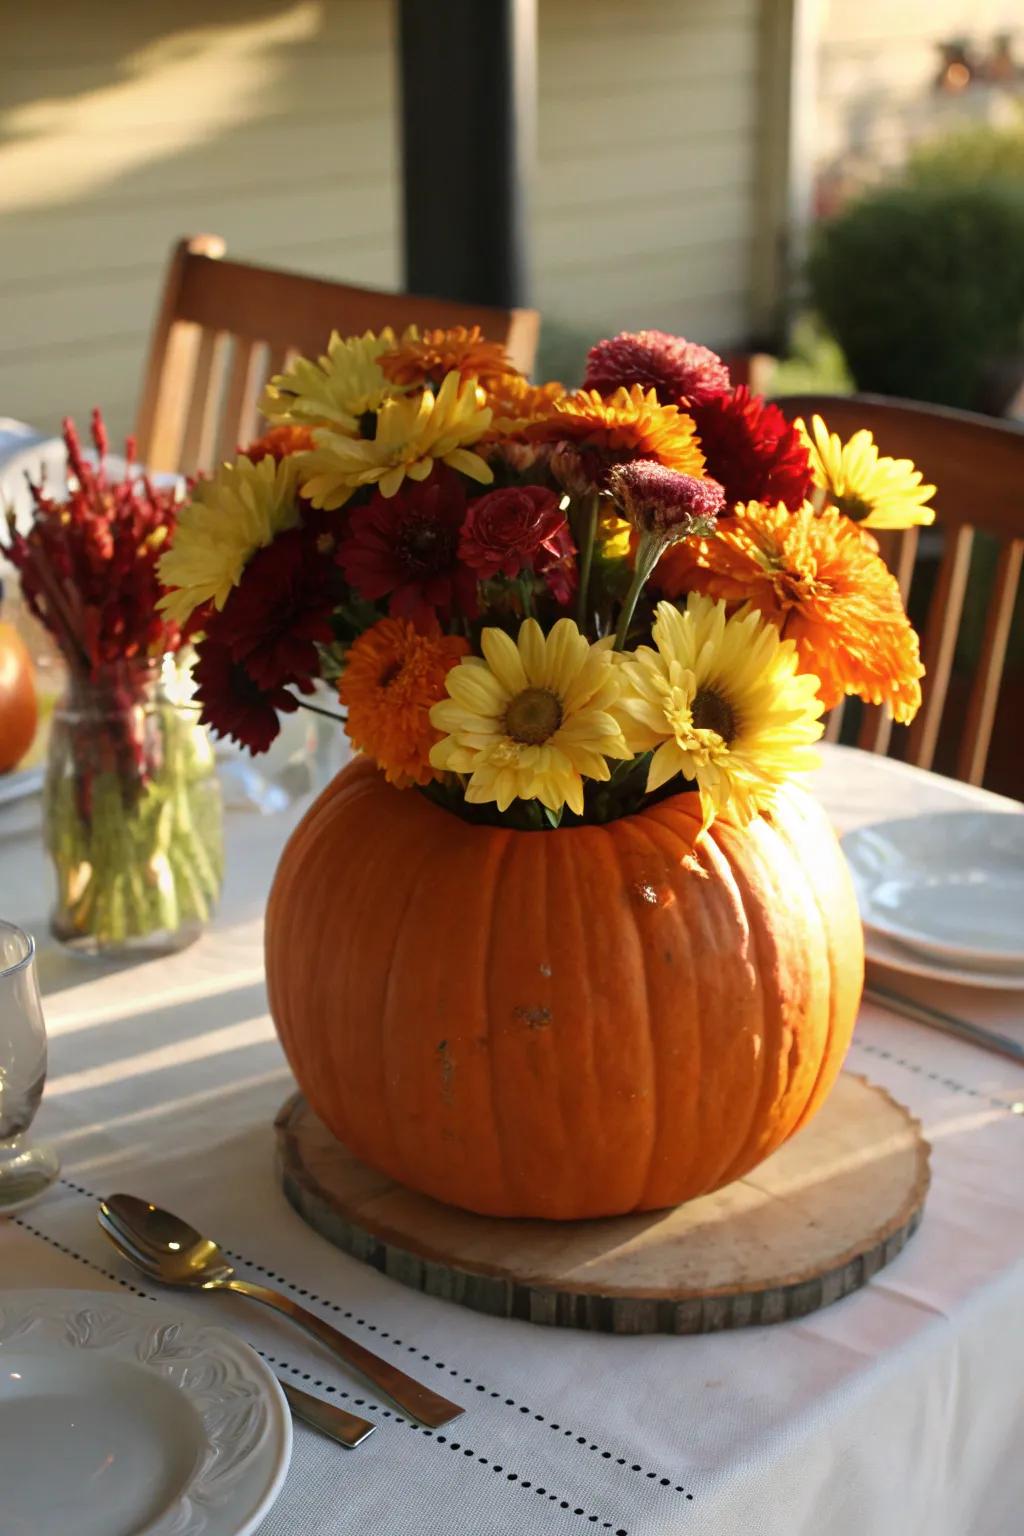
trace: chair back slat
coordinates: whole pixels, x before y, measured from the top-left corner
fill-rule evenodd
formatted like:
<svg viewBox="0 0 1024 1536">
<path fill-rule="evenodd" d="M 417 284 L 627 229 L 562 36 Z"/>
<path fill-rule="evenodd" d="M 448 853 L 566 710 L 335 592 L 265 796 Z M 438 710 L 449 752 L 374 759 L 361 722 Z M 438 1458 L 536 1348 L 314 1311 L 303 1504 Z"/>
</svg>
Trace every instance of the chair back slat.
<svg viewBox="0 0 1024 1536">
<path fill-rule="evenodd" d="M 213 460 L 221 412 L 224 363 L 228 338 L 226 332 L 201 329 L 192 373 L 191 390 L 180 451 L 180 470 L 187 475 L 192 475 L 201 467 L 207 467 Z"/>
<path fill-rule="evenodd" d="M 532 368 L 539 330 L 539 315 L 530 309 L 504 310 L 428 297 L 380 292 L 224 259 L 225 243 L 217 236 L 199 236 L 180 242 L 173 253 L 149 352 L 136 433 L 140 460 L 155 470 L 201 471 L 259 430 L 255 410 L 264 382 L 300 353 L 319 357 L 333 329 L 349 335 L 390 325 L 399 331 L 412 323 L 424 328 L 479 325 L 487 338 L 504 344 L 514 364 L 527 374 Z M 233 358 L 224 384 L 225 342 L 222 338 L 233 338 Z"/>
<path fill-rule="evenodd" d="M 1024 537 L 1024 426 L 940 407 L 869 395 L 844 396 L 782 396 L 777 402 L 789 419 L 819 414 L 844 441 L 861 428 L 869 428 L 882 454 L 913 460 L 928 482 L 936 484 L 937 530 L 943 537 L 943 553 L 923 623 L 922 657 L 926 668 L 922 708 L 909 730 L 895 729 L 883 708 L 863 707 L 857 744 L 882 754 L 900 742 L 903 756 L 920 766 L 931 767 L 935 758 L 964 608 L 975 530 L 996 538 L 1001 548 L 979 665 L 973 681 L 964 732 L 960 736 L 956 772 L 971 782 L 981 783 L 991 743 L 1021 567 L 1020 544 Z M 922 543 L 919 529 L 878 535 L 881 552 L 896 576 L 905 602 L 909 599 Z M 829 719 L 826 739 L 838 739 L 837 709 Z M 926 533 L 927 546 L 934 546 L 934 534 Z"/>
<path fill-rule="evenodd" d="M 216 444 L 216 461 L 221 461 L 232 456 L 237 448 L 251 441 L 258 433 L 258 413 L 257 404 L 266 375 L 266 348 L 264 344 L 235 337 L 224 397 L 222 416 Z"/>
<path fill-rule="evenodd" d="M 1020 580 L 1024 540 L 1017 539 L 1006 542 L 1000 549 L 991 599 L 989 604 L 981 655 L 968 706 L 966 723 L 957 763 L 957 777 L 973 784 L 981 784 L 991 740 L 1007 648 Z"/>
<path fill-rule="evenodd" d="M 969 573 L 974 534 L 973 528 L 963 524 L 946 531 L 946 542 L 922 640 L 922 660 L 928 682 L 920 711 L 910 727 L 907 754 L 910 761 L 924 768 L 932 768 L 942 714 L 947 696 Z"/>
</svg>

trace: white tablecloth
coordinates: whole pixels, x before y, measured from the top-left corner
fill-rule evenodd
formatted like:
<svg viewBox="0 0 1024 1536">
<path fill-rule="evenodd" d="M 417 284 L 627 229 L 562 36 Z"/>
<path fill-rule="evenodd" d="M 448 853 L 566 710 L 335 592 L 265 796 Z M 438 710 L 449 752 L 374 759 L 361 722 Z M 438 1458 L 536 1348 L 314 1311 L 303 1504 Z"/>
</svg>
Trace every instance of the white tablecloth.
<svg viewBox="0 0 1024 1536">
<path fill-rule="evenodd" d="M 487 1318 L 408 1290 L 333 1249 L 305 1227 L 280 1194 L 273 1167 L 272 1115 L 293 1086 L 266 1012 L 260 946 L 262 906 L 277 853 L 301 806 L 280 817 L 230 816 L 228 889 L 216 928 L 184 955 L 118 970 L 71 959 L 42 942 L 41 976 L 52 1043 L 50 1077 L 36 1132 L 57 1142 L 65 1162 L 63 1183 L 23 1216 L 0 1224 L 0 1285 L 127 1287 L 154 1295 L 114 1258 L 95 1226 L 96 1195 L 123 1188 L 167 1205 L 223 1241 L 244 1274 L 285 1287 L 388 1357 L 432 1381 L 470 1410 L 439 1434 L 418 1428 L 385 1407 L 299 1331 L 239 1298 L 161 1294 L 161 1302 L 227 1322 L 264 1351 L 281 1374 L 376 1418 L 380 1431 L 351 1454 L 299 1426 L 285 1491 L 264 1525 L 264 1536 L 575 1536 L 592 1530 L 630 1536 L 1006 1536 L 1024 1531 L 1024 1069 L 865 1004 L 848 1064 L 886 1087 L 919 1117 L 933 1146 L 933 1183 L 922 1226 L 902 1255 L 861 1293 L 797 1323 L 691 1338 L 598 1336 Z M 888 815 L 987 803 L 979 792 L 844 748 L 830 749 L 818 789 L 841 828 Z M 0 820 L 0 912 L 44 936 L 49 889 L 37 835 L 5 837 Z M 943 990 L 945 1004 L 1024 1035 L 1024 996 Z"/>
</svg>

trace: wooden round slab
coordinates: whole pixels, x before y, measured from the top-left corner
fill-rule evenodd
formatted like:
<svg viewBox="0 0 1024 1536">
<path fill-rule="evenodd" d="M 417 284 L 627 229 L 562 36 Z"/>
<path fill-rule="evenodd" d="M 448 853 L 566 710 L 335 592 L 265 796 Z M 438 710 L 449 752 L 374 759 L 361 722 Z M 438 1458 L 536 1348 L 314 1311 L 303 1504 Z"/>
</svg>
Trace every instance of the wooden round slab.
<svg viewBox="0 0 1024 1536">
<path fill-rule="evenodd" d="M 483 1312 L 549 1324 L 621 1333 L 691 1333 L 780 1321 L 807 1314 L 856 1290 L 899 1253 L 919 1222 L 929 1180 L 928 1147 L 917 1122 L 882 1089 L 846 1073 L 812 1124 L 745 1178 L 698 1200 L 665 1211 L 573 1223 L 476 1216 L 405 1189 L 357 1161 L 321 1124 L 300 1094 L 286 1102 L 277 1119 L 279 1162 L 287 1198 L 308 1223 L 335 1245 L 409 1286 Z"/>
</svg>

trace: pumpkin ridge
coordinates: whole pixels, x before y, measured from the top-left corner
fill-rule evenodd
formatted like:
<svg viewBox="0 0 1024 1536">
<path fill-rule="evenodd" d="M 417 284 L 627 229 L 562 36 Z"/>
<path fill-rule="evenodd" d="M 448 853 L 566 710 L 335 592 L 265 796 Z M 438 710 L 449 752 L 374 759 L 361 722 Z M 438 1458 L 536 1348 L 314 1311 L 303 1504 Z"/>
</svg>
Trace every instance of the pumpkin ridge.
<svg viewBox="0 0 1024 1536">
<path fill-rule="evenodd" d="M 655 1071 L 656 1050 L 655 1027 L 651 1017 L 651 984 L 637 904 L 626 902 L 636 944 L 644 986 L 644 1016 L 648 1050 L 645 1071 L 650 1108 L 647 1130 L 647 1145 L 645 1151 L 636 1150 L 639 1161 L 639 1182 L 631 1203 L 631 1209 L 639 1208 L 643 1199 L 644 1191 L 650 1182 L 655 1151 L 657 1146 L 660 1111 L 657 1075 Z M 646 843 L 641 828 L 639 824 L 609 837 L 608 842 L 617 877 L 617 885 L 624 891 L 630 887 L 630 876 L 622 861 L 620 844 L 625 838 L 639 835 L 640 844 Z"/>
<path fill-rule="evenodd" d="M 685 884 L 690 875 L 681 869 L 680 846 L 684 845 L 706 874 L 711 874 L 699 835 L 701 816 L 691 814 L 689 807 L 676 804 L 674 799 L 654 808 L 666 814 L 645 817 L 645 831 L 654 846 L 678 866 L 674 882 L 676 902 L 680 910 L 679 932 L 688 988 L 689 1016 L 692 1021 L 689 1075 L 694 1083 L 699 1082 L 704 1051 L 704 1031 L 707 1025 L 703 998 L 695 980 L 701 969 L 697 943 L 698 935 L 693 923 L 694 905 L 698 906 L 701 923 L 706 924 L 708 917 L 708 901 L 714 900 L 710 883 L 705 902 L 693 903 Z M 705 1139 L 700 1121 L 699 1094 L 693 1093 L 694 1104 L 682 1106 L 682 1112 L 691 1116 L 686 1139 L 688 1159 L 684 1167 L 688 1183 L 692 1181 L 694 1171 L 701 1164 Z M 676 1167 L 678 1177 L 683 1177 L 684 1165 Z M 698 937 L 703 942 L 705 935 L 703 927 Z M 684 890 L 687 897 L 685 903 L 681 898 Z"/>
<path fill-rule="evenodd" d="M 429 817 L 420 819 L 428 834 L 422 838 L 414 871 L 405 889 L 400 914 L 395 925 L 393 955 L 399 952 L 406 937 L 405 930 L 413 905 L 425 876 L 431 872 L 433 864 L 449 835 L 441 820 Z M 392 964 L 389 968 L 380 1011 L 380 1049 L 386 1113 L 389 1124 L 393 1129 L 406 1117 L 402 1104 L 393 1104 L 389 1060 L 394 1044 L 390 1022 L 400 968 Z M 423 1189 L 422 1179 L 414 1161 L 410 1169 L 401 1131 L 390 1138 L 390 1144 L 397 1153 L 401 1167 L 400 1180 L 413 1188 Z M 385 889 L 393 884 L 395 865 L 387 859 L 387 847 L 382 850 L 382 861 L 385 865 Z M 410 841 L 407 837 L 402 845 L 407 854 Z"/>
<path fill-rule="evenodd" d="M 828 1029 L 815 1080 L 794 1130 L 800 1130 L 816 1113 L 842 1065 L 857 1021 L 858 1010 L 846 1039 L 838 1049 L 839 1061 L 835 1062 L 839 1029 L 838 1015 L 842 1002 L 842 989 L 839 982 L 845 969 L 847 958 L 837 946 L 830 915 L 815 882 L 808 882 L 819 917 L 829 959 L 829 1018 Z M 807 803 L 792 797 L 803 824 L 808 822 Z M 856 913 L 856 930 L 861 936 L 859 966 L 862 986 L 863 970 L 863 940 L 859 917 Z M 831 824 L 813 829 L 814 835 L 835 837 Z M 851 886 L 848 893 L 848 903 L 857 904 Z M 845 858 L 840 847 L 838 852 L 845 865 Z"/>
<path fill-rule="evenodd" d="M 784 1026 L 776 970 L 777 946 L 769 930 L 757 920 L 757 903 L 751 900 L 751 892 L 745 869 L 734 860 L 727 845 L 716 841 L 716 847 L 730 878 L 747 929 L 757 981 L 756 994 L 758 998 L 761 1018 L 760 1079 L 756 1095 L 751 1095 L 749 1115 L 745 1132 L 731 1158 L 719 1168 L 715 1188 L 720 1187 L 747 1170 L 756 1160 L 751 1147 L 763 1126 L 773 1088 L 769 1066 L 778 1056 Z"/>
<path fill-rule="evenodd" d="M 497 1082 L 494 1021 L 490 991 L 490 979 L 493 971 L 492 958 L 496 934 L 494 918 L 499 897 L 501 871 L 513 845 L 512 829 L 499 829 L 500 839 L 490 887 L 486 924 L 486 942 L 483 948 L 484 965 L 481 980 L 481 993 L 483 1000 L 489 1069 L 487 1074 L 490 1088 L 490 1107 L 503 1189 L 509 1189 L 509 1163 L 503 1128 L 503 1117 L 499 1109 L 499 1098 Z"/>
</svg>

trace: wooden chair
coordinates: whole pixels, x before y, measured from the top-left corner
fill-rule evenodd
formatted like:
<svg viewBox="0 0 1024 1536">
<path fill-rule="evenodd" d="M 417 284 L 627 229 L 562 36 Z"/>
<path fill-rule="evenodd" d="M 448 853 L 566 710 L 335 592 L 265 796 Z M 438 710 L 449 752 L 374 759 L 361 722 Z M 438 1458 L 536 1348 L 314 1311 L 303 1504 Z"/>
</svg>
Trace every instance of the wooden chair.
<svg viewBox="0 0 1024 1536">
<path fill-rule="evenodd" d="M 947 700 L 976 530 L 992 536 L 999 545 L 995 574 L 988 602 L 979 663 L 970 686 L 965 717 L 958 724 L 955 776 L 975 785 L 982 782 L 991 743 L 1024 552 L 1024 426 L 946 408 L 871 395 L 829 396 L 782 396 L 776 401 L 789 419 L 818 413 L 844 441 L 861 427 L 870 429 L 883 455 L 912 459 L 929 483 L 936 484 L 934 530 L 913 529 L 882 535 L 879 541 L 907 602 L 922 534 L 941 548 L 937 576 L 922 629 L 922 656 L 926 670 L 922 708 L 906 734 L 904 758 L 927 769 L 933 766 Z M 882 754 L 890 750 L 892 725 L 882 708 L 864 709 L 857 745 Z M 834 710 L 827 736 L 837 738 L 842 711 Z"/>
<path fill-rule="evenodd" d="M 315 357 L 323 353 L 332 328 L 346 335 L 391 324 L 397 331 L 414 322 L 422 328 L 479 324 L 487 338 L 504 343 L 515 365 L 527 374 L 532 368 L 539 330 L 539 314 L 529 309 L 504 310 L 416 296 L 375 291 L 222 258 L 227 247 L 219 236 L 201 235 L 181 240 L 173 251 L 146 364 L 136 434 L 140 461 L 153 469 L 191 474 L 209 467 L 258 434 L 257 404 L 265 381 L 300 353 Z"/>
</svg>

